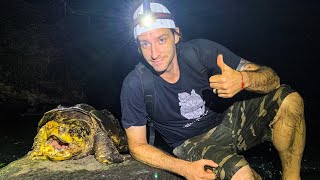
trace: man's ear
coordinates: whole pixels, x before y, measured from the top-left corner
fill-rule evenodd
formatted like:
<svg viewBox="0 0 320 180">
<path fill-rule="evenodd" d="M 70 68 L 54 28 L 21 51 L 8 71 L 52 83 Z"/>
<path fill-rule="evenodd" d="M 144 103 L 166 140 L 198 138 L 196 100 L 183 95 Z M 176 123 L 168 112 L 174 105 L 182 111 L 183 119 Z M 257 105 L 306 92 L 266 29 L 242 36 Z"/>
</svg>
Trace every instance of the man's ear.
<svg viewBox="0 0 320 180">
<path fill-rule="evenodd" d="M 176 32 L 174 37 L 175 39 L 175 44 L 177 44 L 178 43 L 180 39 L 180 34 L 179 36 L 180 31 L 178 27 L 176 27 L 175 30 L 177 33 Z"/>
<path fill-rule="evenodd" d="M 139 54 L 141 54 L 142 56 L 141 47 L 139 45 L 138 50 Z"/>
</svg>

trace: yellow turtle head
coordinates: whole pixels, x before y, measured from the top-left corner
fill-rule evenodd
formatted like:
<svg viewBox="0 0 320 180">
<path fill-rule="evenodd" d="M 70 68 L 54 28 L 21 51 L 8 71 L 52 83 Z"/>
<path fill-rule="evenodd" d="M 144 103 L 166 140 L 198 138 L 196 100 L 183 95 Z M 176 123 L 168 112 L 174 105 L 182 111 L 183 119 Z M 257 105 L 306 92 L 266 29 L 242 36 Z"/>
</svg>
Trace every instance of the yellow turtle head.
<svg viewBox="0 0 320 180">
<path fill-rule="evenodd" d="M 73 119 L 64 119 L 66 120 L 54 121 L 49 121 L 42 127 L 44 131 L 44 135 L 46 140 L 41 149 L 43 155 L 47 158 L 51 160 L 57 161 L 66 160 L 78 156 L 89 153 L 93 144 L 93 137 L 91 132 L 91 128 L 85 120 Z"/>
</svg>

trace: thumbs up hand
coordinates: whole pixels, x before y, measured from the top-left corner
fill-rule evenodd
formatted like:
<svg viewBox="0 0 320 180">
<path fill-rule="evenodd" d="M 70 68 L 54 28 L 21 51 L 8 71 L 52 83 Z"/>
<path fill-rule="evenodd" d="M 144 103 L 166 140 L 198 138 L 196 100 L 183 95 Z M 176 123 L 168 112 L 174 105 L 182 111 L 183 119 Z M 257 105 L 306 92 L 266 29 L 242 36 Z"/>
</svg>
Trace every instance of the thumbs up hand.
<svg viewBox="0 0 320 180">
<path fill-rule="evenodd" d="M 214 75 L 209 78 L 210 86 L 213 90 L 214 93 L 223 98 L 230 98 L 242 90 L 242 77 L 241 73 L 233 69 L 226 64 L 224 63 L 223 56 L 222 54 L 219 54 L 217 58 L 217 64 L 220 68 L 222 74 Z"/>
</svg>

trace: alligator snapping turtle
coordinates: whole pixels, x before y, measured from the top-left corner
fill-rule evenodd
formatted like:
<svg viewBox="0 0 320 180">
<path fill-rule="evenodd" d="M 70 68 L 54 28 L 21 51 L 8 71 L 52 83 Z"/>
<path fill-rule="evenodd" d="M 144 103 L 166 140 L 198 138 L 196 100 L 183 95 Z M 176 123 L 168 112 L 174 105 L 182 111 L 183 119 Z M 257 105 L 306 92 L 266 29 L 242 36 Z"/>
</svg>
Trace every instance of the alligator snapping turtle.
<svg viewBox="0 0 320 180">
<path fill-rule="evenodd" d="M 121 128 L 117 119 L 107 110 L 97 110 L 86 104 L 78 104 L 74 106 L 68 107 L 60 105 L 56 108 L 45 113 L 38 124 L 38 132 L 34 139 L 32 150 L 26 155 L 32 159 L 47 159 L 57 161 L 72 159 L 78 159 L 86 156 L 90 154 L 94 154 L 97 161 L 108 164 L 113 163 L 119 163 L 124 160 L 124 156 L 120 154 L 128 151 L 128 146 L 126 137 L 124 132 Z"/>
</svg>

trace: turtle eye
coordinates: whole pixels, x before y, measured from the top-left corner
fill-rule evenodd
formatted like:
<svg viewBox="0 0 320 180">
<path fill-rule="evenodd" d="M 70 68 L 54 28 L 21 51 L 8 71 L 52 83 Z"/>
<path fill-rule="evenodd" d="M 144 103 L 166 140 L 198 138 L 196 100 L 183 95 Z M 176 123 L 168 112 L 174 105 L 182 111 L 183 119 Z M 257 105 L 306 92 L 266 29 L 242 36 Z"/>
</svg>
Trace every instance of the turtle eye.
<svg viewBox="0 0 320 180">
<path fill-rule="evenodd" d="M 65 133 L 67 130 L 68 129 L 64 126 L 60 126 L 59 129 L 59 133 Z"/>
</svg>

